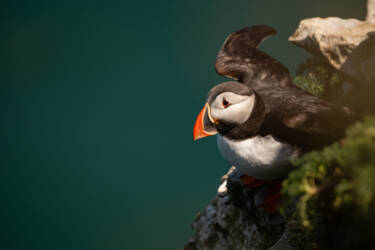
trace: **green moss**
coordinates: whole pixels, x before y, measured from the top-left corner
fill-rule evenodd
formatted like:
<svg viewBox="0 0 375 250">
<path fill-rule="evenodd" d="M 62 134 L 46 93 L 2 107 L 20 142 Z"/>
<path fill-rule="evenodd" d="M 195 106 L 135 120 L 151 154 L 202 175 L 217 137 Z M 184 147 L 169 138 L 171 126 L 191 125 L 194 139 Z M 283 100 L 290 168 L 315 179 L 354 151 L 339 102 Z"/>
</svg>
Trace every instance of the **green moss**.
<svg viewBox="0 0 375 250">
<path fill-rule="evenodd" d="M 368 117 L 364 121 L 355 124 L 347 130 L 347 136 L 342 140 L 320 151 L 313 151 L 294 161 L 295 170 L 290 173 L 288 177 L 283 183 L 284 211 L 293 211 L 293 213 L 284 213 L 289 222 L 293 221 L 292 225 L 287 225 L 290 244 L 295 249 L 370 249 L 375 248 L 375 183 L 375 117 Z M 301 65 L 294 80 L 295 84 L 312 94 L 331 101 L 335 101 L 340 98 L 351 106 L 367 114 L 374 114 L 373 101 L 374 103 L 373 91 L 368 87 L 356 90 L 357 92 L 344 97 L 340 90 L 342 89 L 343 76 L 321 59 L 317 58 L 311 58 Z"/>
<path fill-rule="evenodd" d="M 339 235 L 333 231 L 331 223 L 336 227 L 339 223 L 341 226 L 340 230 L 353 237 L 344 247 L 348 246 L 353 247 L 375 245 L 375 241 L 372 234 L 375 223 L 375 117 L 369 117 L 362 122 L 354 125 L 347 130 L 347 135 L 345 139 L 326 148 L 319 152 L 312 152 L 293 162 L 296 168 L 283 183 L 283 195 L 290 204 L 298 197 L 296 204 L 296 220 L 307 230 L 304 232 L 325 231 L 324 235 L 320 237 L 319 243 L 324 245 L 328 237 L 330 242 L 339 242 Z"/>
<path fill-rule="evenodd" d="M 330 99 L 333 93 L 337 94 L 338 90 L 341 89 L 340 86 L 342 83 L 342 75 L 326 62 L 323 59 L 315 58 L 316 57 L 307 59 L 304 63 L 300 65 L 296 73 L 296 77 L 294 79 L 294 83 L 301 88 L 316 96 L 322 97 L 323 98 Z"/>
</svg>

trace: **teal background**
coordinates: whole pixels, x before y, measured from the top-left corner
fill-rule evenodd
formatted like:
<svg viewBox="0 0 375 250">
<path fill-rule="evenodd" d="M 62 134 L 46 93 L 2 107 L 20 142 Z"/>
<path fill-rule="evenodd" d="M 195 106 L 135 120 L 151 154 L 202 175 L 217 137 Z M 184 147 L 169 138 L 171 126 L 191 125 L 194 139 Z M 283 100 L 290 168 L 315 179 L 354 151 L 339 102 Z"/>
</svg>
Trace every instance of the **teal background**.
<svg viewBox="0 0 375 250">
<path fill-rule="evenodd" d="M 192 234 L 190 226 L 196 213 L 204 207 L 215 194 L 220 178 L 228 169 L 228 165 L 219 155 L 214 137 L 192 143 L 192 132 L 194 121 L 204 103 L 207 91 L 214 85 L 224 80 L 213 71 L 216 54 L 226 36 L 233 31 L 248 25 L 267 24 L 276 28 L 280 34 L 262 44 L 262 49 L 287 65 L 292 72 L 308 55 L 287 41 L 301 19 L 314 16 L 332 16 L 365 18 L 365 1 L 321 0 L 314 1 L 288 0 L 251 1 L 247 0 L 133 1 L 46 1 L 36 0 L 32 1 L 0 1 L 0 115 L 1 165 L 0 182 L 1 202 L 0 249 L 34 249 L 43 250 L 60 249 L 79 250 L 92 249 L 109 250 L 132 249 L 181 249 Z"/>
</svg>

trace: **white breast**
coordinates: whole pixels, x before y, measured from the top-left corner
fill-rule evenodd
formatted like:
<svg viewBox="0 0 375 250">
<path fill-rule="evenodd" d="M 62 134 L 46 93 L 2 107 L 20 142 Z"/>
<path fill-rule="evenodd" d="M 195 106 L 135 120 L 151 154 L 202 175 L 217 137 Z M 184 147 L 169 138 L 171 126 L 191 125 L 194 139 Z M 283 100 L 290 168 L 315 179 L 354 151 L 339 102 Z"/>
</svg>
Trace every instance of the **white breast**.
<svg viewBox="0 0 375 250">
<path fill-rule="evenodd" d="M 217 139 L 219 150 L 224 158 L 237 168 L 242 173 L 258 179 L 269 180 L 280 178 L 286 176 L 291 167 L 289 163 L 290 159 L 298 156 L 298 150 L 294 147 L 288 144 L 282 143 L 276 140 L 271 135 L 264 137 L 258 136 L 243 140 L 238 141 L 232 140 L 220 135 L 218 135 Z"/>
</svg>

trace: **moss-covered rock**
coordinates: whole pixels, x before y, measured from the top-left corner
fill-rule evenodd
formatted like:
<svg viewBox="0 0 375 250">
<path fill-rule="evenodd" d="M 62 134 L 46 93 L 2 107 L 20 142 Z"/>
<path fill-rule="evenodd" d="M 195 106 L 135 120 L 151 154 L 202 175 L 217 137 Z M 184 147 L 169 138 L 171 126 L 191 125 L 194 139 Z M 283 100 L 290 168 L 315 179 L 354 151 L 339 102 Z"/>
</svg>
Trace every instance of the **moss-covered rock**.
<svg viewBox="0 0 375 250">
<path fill-rule="evenodd" d="M 312 152 L 293 162 L 296 168 L 283 183 L 283 194 L 287 204 L 294 203 L 296 209 L 294 215 L 305 235 L 315 235 L 309 239 L 316 242 L 320 249 L 371 249 L 368 247 L 375 247 L 375 148 L 375 118 L 371 117 L 349 128 L 345 139 L 330 146 L 319 152 Z M 294 201 L 298 197 L 297 203 Z"/>
<path fill-rule="evenodd" d="M 324 60 L 318 57 L 311 57 L 299 66 L 296 73 L 296 77 L 294 79 L 294 83 L 299 87 L 316 96 L 330 100 L 335 99 L 335 97 L 342 94 L 343 77 L 341 73 L 335 69 Z"/>
</svg>

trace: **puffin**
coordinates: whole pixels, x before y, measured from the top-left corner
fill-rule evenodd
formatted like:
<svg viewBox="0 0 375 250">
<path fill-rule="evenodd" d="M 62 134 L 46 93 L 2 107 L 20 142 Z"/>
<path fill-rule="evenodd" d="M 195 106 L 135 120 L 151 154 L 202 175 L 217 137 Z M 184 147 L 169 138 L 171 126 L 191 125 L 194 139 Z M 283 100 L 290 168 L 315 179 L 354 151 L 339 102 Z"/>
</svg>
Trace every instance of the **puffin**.
<svg viewBox="0 0 375 250">
<path fill-rule="evenodd" d="M 336 105 L 312 95 L 293 84 L 288 69 L 275 59 L 258 49 L 259 44 L 269 36 L 276 34 L 276 30 L 266 25 L 259 25 L 244 28 L 229 35 L 218 53 L 215 67 L 217 74 L 236 80 L 221 83 L 213 87 L 208 93 L 206 103 L 196 119 L 193 132 L 193 139 L 196 140 L 210 136 L 217 135 L 217 144 L 220 152 L 224 159 L 237 168 L 241 175 L 241 180 L 244 185 L 250 188 L 255 188 L 268 184 L 272 184 L 262 205 L 268 212 L 275 212 L 280 198 L 281 180 L 286 177 L 293 167 L 290 161 L 312 150 L 317 150 L 338 140 L 344 136 L 347 126 L 357 120 L 357 116 L 349 108 Z"/>
</svg>

